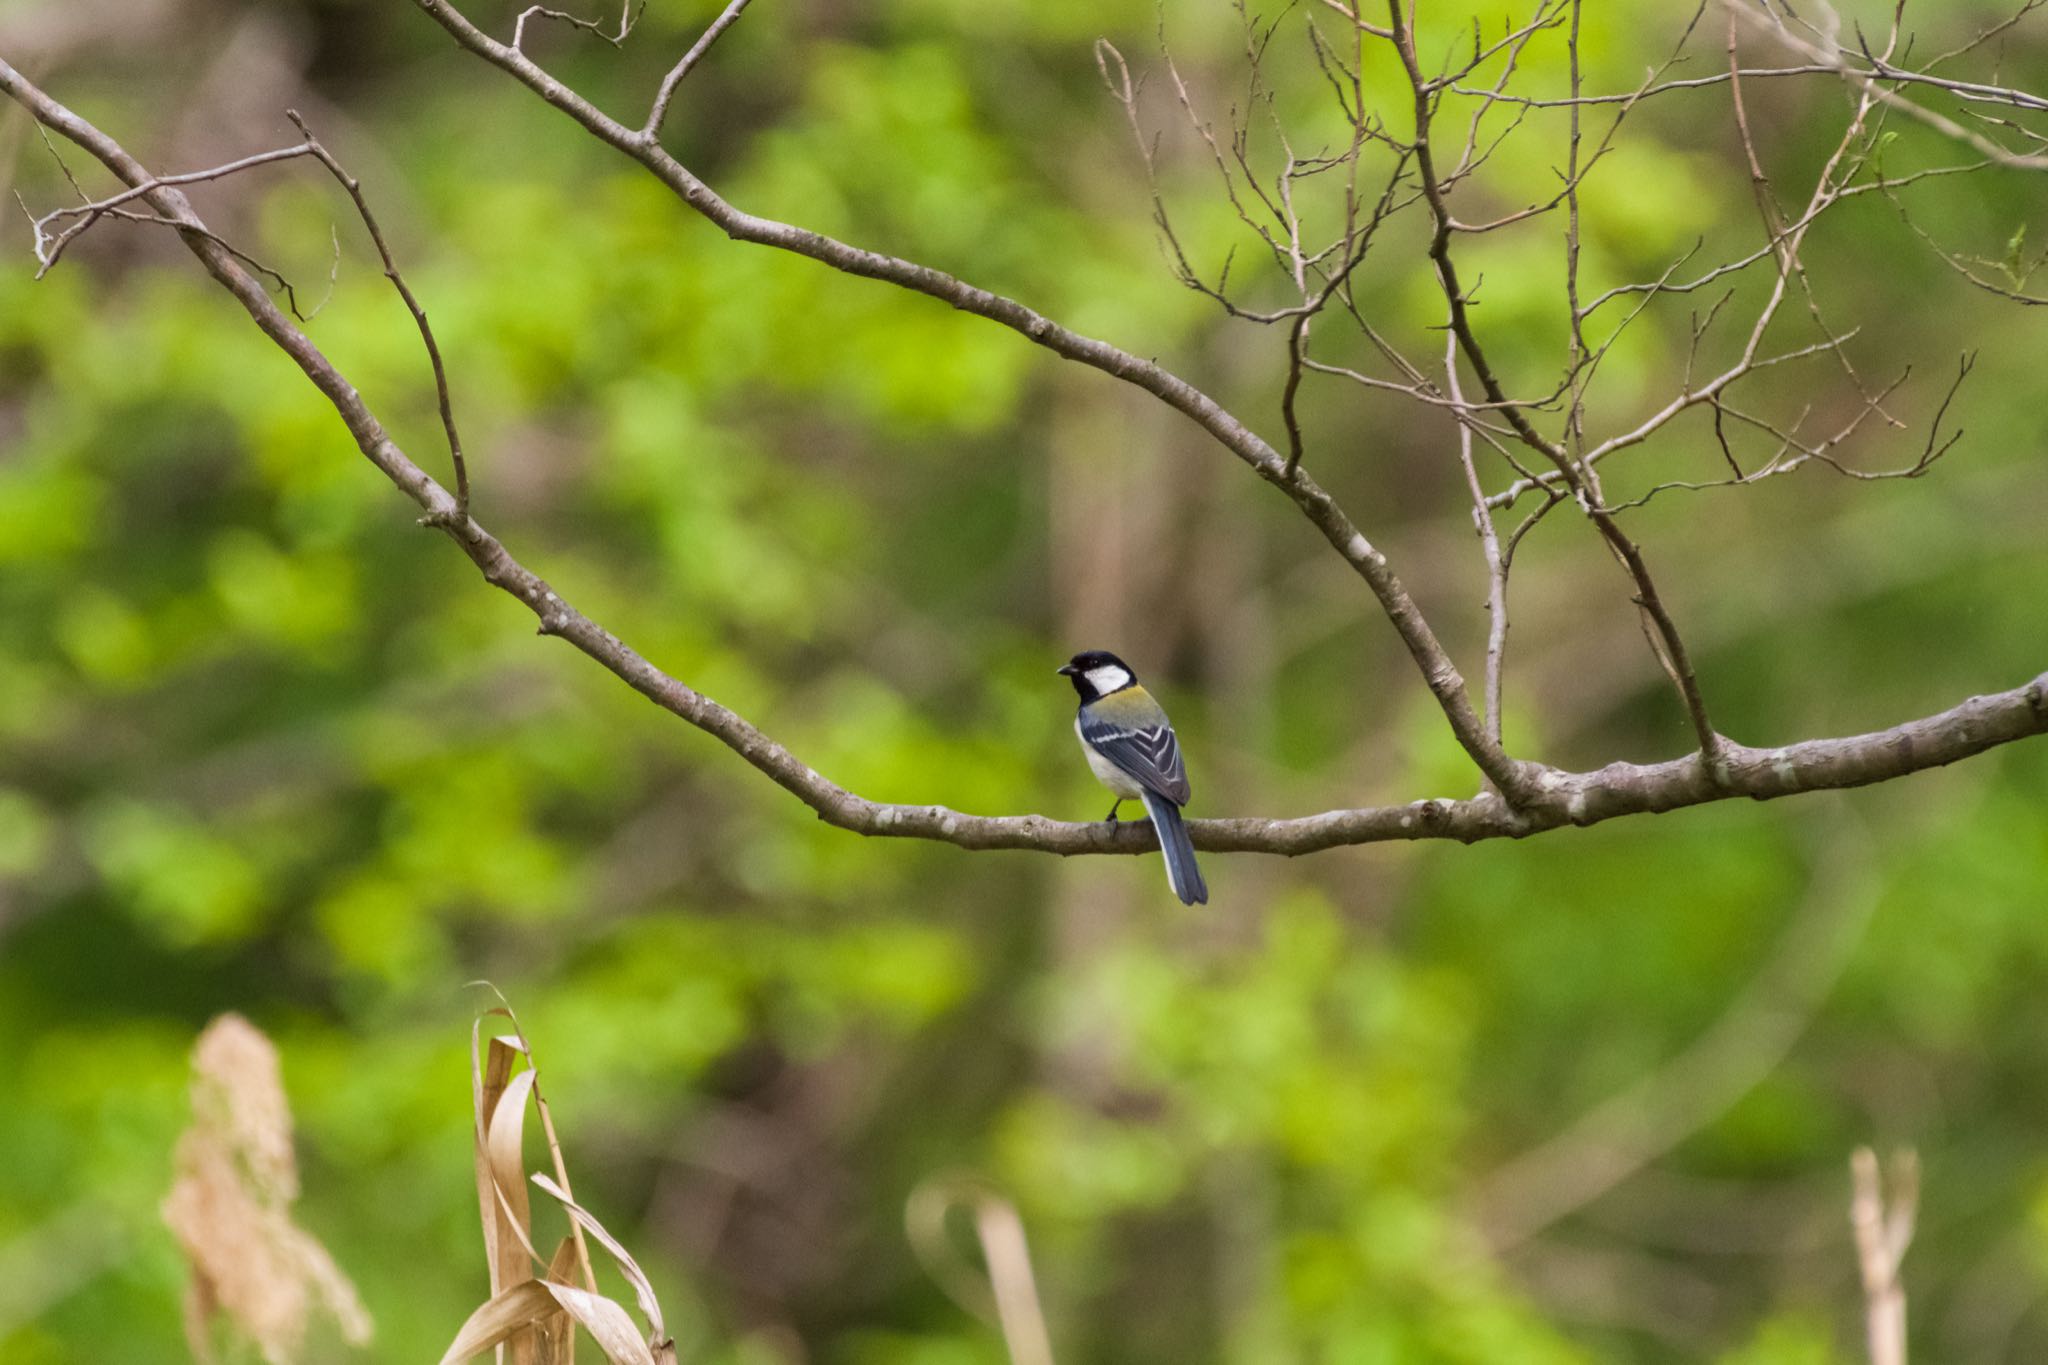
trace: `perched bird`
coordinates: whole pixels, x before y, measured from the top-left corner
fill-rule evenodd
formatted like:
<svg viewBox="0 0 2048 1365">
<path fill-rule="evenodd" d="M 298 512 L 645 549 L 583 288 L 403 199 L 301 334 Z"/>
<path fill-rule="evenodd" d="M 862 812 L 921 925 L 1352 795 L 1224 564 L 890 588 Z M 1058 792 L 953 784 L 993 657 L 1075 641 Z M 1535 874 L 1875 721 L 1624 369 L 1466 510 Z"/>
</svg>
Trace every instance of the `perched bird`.
<svg viewBox="0 0 2048 1365">
<path fill-rule="evenodd" d="M 1162 707 L 1136 679 L 1131 669 L 1114 655 L 1104 651 L 1081 652 L 1056 671 L 1070 679 L 1081 699 L 1075 727 L 1092 772 L 1119 798 L 1107 817 L 1113 823 L 1124 800 L 1137 799 L 1143 803 L 1161 846 L 1171 887 L 1183 904 L 1205 903 L 1209 897 L 1180 811 L 1192 795 L 1175 733 Z"/>
</svg>

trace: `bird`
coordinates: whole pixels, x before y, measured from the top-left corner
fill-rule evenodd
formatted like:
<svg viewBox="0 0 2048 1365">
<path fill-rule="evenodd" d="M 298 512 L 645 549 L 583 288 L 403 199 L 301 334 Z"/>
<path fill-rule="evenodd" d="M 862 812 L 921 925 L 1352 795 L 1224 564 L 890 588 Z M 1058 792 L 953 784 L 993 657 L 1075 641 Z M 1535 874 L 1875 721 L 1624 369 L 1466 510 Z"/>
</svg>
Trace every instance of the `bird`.
<svg viewBox="0 0 2048 1365">
<path fill-rule="evenodd" d="M 1207 903 L 1208 895 L 1181 812 L 1192 794 L 1175 732 L 1163 708 L 1138 681 L 1132 668 L 1108 651 L 1090 650 L 1075 655 L 1055 672 L 1069 678 L 1081 700 L 1074 725 L 1092 772 L 1117 798 L 1107 818 L 1113 824 L 1123 802 L 1135 799 L 1143 803 L 1160 843 L 1171 888 L 1183 904 Z"/>
</svg>

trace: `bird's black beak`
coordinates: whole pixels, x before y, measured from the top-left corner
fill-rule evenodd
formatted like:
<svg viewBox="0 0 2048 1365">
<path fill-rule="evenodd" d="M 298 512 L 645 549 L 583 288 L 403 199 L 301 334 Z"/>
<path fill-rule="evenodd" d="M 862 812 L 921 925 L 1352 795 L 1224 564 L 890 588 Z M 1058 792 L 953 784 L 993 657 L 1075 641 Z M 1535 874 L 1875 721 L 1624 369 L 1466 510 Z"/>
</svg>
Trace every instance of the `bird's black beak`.
<svg viewBox="0 0 2048 1365">
<path fill-rule="evenodd" d="M 1079 671 L 1074 664 L 1070 662 L 1061 666 L 1055 670 L 1057 675 L 1066 676 L 1074 676 Z"/>
</svg>

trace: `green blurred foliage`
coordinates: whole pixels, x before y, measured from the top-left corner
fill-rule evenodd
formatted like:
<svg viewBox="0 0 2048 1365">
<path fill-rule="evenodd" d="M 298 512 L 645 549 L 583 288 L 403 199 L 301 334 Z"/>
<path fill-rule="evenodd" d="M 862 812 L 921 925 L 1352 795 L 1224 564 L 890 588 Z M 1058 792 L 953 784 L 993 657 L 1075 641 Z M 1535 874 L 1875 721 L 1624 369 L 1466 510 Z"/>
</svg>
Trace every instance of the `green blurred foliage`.
<svg viewBox="0 0 2048 1365">
<path fill-rule="evenodd" d="M 513 999 L 538 1050 L 579 1192 L 654 1273 L 687 1359 L 750 1365 L 983 1365 L 1003 1348 L 923 1275 L 901 1232 L 905 1199 L 937 1173 L 979 1170 L 1019 1204 L 1062 1360 L 1817 1364 L 1861 1358 L 1845 1156 L 1862 1141 L 1920 1149 L 1927 1204 L 1907 1278 L 1928 1358 L 2023 1361 L 2047 1351 L 2048 750 L 2036 743 L 1844 798 L 1698 810 L 1500 846 L 1348 849 L 1289 864 L 1209 856 L 1214 904 L 1193 916 L 1168 903 L 1153 860 L 1058 860 L 861 840 L 829 829 L 714 743 L 648 706 L 491 591 L 358 456 L 318 395 L 169 241 L 116 223 L 34 283 L 18 218 L 0 238 L 0 1221 L 0 1358 L 30 1363 L 175 1358 L 182 1270 L 160 1221 L 192 1037 L 218 1011 L 244 1011 L 280 1043 L 305 1163 L 303 1217 L 364 1291 L 384 1359 L 434 1358 L 485 1288 L 470 1166 L 466 1028 L 488 978 Z M 447 352 L 483 521 L 565 594 L 660 665 L 742 711 L 834 779 L 877 799 L 1096 815 L 1052 665 L 1077 647 L 1112 644 L 1141 661 L 1187 736 L 1200 813 L 1281 813 L 1471 791 L 1475 779 L 1369 599 L 1286 504 L 1151 400 L 931 301 L 734 243 L 404 6 L 180 0 L 168 37 L 121 12 L 36 67 L 49 86 L 158 166 L 198 166 L 284 140 L 277 108 L 296 102 L 364 179 Z M 1088 46 L 1107 35 L 1142 73 L 1165 199 L 1189 258 L 1260 305 L 1284 302 L 1169 95 L 1149 4 L 890 0 L 755 6 L 684 88 L 669 142 L 734 203 L 946 268 L 1178 368 L 1275 435 L 1281 337 L 1222 319 L 1165 268 L 1133 147 Z M 2034 318 L 1959 282 L 1871 195 L 1817 228 L 1807 259 L 1867 381 L 1918 368 L 1858 464 L 1909 463 L 1957 353 L 1982 356 L 1954 414 L 1969 434 L 1928 480 L 1862 485 L 1811 469 L 1748 491 L 1665 495 L 1635 515 L 1728 733 L 1757 744 L 1879 726 L 2040 671 L 2044 436 Z M 1509 1249 L 1484 1241 L 1487 1176 L 1716 1031 L 1762 1030 L 1775 1002 L 1744 994 L 1782 935 L 1833 910 L 1843 846 L 1875 898 L 1838 982 L 1728 1103 L 1633 1175 Z M 1507 730 L 1517 750 L 1572 765 L 1677 754 L 1688 738 L 1603 550 L 1560 513 L 1521 552 Z M 1483 586 L 1447 425 L 1429 411 L 1332 382 L 1305 391 L 1313 464 L 1393 559 L 1475 679 Z M 310 330 L 416 456 L 439 469 L 434 393 L 413 333 L 329 183 L 297 166 L 195 191 L 215 223 L 319 291 L 338 237 L 336 284 Z M 1585 189 L 1584 274 L 1600 287 L 1756 248 L 1757 226 L 1723 94 L 1646 103 Z M 1548 388 L 1564 350 L 1562 226 L 1546 217 L 1462 248 L 1515 392 Z M 544 29 L 534 50 L 608 109 L 634 109 L 711 10 L 656 0 L 623 51 Z M 1950 249 L 2002 262 L 2048 234 L 2038 176 L 1929 182 L 1910 203 Z M 1689 303 L 1639 323 L 1604 362 L 1590 420 L 1611 429 L 1660 405 L 1685 361 Z M 1749 90 L 1760 143 L 1791 200 L 1839 125 L 1839 89 L 1784 80 Z M 1395 222 L 1360 280 L 1360 305 L 1428 357 L 1441 308 L 1412 217 Z M 1242 96 L 1242 30 L 1228 4 L 1175 3 L 1164 32 L 1212 118 Z M 1675 10 L 1637 0 L 1585 13 L 1588 87 L 1627 90 L 1670 45 Z M 1532 114 L 1466 195 L 1474 220 L 1554 194 L 1565 120 Z M 1294 17 L 1272 49 L 1273 108 L 1306 147 L 1337 133 Z M 1611 468 L 1611 494 L 1715 474 L 1722 456 L 1702 422 Z M 1855 391 L 1825 360 L 1759 384 L 1765 410 L 1838 424 Z M 0 140 L 28 203 L 58 203 L 64 184 L 14 118 Z M 1487 6 L 1426 5 L 1426 48 L 1453 51 Z M 1527 89 L 1561 89 L 1564 48 L 1552 33 L 1525 55 Z M 2048 75 L 2038 25 L 2004 44 L 2004 78 Z M 58 32 L 48 0 L 13 0 L 0 37 Z M 1902 123 L 1886 164 L 1931 165 L 1951 149 Z M 1938 47 L 1993 10 L 1973 3 L 1921 15 Z M 1327 358 L 1364 366 L 1368 348 L 1329 326 Z M 1702 34 L 1686 74 L 1715 69 L 1719 36 Z M 1772 341 L 1811 341 L 1795 308 Z M 503 33 L 514 7 L 471 6 Z"/>
</svg>

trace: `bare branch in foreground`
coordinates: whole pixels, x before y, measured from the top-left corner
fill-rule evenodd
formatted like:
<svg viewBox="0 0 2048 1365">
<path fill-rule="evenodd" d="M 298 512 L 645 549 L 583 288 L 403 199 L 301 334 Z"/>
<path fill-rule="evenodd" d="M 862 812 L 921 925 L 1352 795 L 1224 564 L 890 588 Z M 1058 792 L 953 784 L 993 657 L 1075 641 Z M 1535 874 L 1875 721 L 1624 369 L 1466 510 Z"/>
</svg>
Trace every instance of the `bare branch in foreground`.
<svg viewBox="0 0 2048 1365">
<path fill-rule="evenodd" d="M 905 1204 L 905 1231 L 913 1252 L 939 1287 L 963 1309 L 1000 1328 L 1012 1365 L 1054 1365 L 1049 1333 L 1041 1305 L 1022 1219 L 1013 1203 L 985 1181 L 971 1174 L 938 1175 L 915 1188 Z M 953 1248 L 947 1225 L 949 1215 L 960 1208 L 971 1213 L 984 1264 L 979 1274 Z"/>
<path fill-rule="evenodd" d="M 1871 1365 L 1907 1365 L 1906 1299 L 1899 1277 L 1900 1263 L 1912 1239 L 1917 1209 L 1919 1175 L 1917 1158 L 1910 1150 L 1897 1154 L 1892 1161 L 1890 1201 L 1886 1200 L 1877 1156 L 1869 1147 L 1861 1147 L 1852 1154 L 1853 1191 L 1850 1212 L 1866 1306 L 1866 1329 Z"/>
<path fill-rule="evenodd" d="M 303 144 L 256 154 L 201 171 L 159 177 L 105 198 L 62 207 L 40 216 L 31 216 L 34 253 L 39 266 L 36 277 L 40 279 L 56 266 L 70 243 L 104 217 L 119 216 L 120 207 L 146 194 L 153 186 L 180 186 L 219 180 L 258 166 L 309 155 L 311 146 Z M 70 180 L 70 173 L 59 158 L 59 165 Z M 60 221 L 76 219 L 59 227 Z"/>
</svg>

